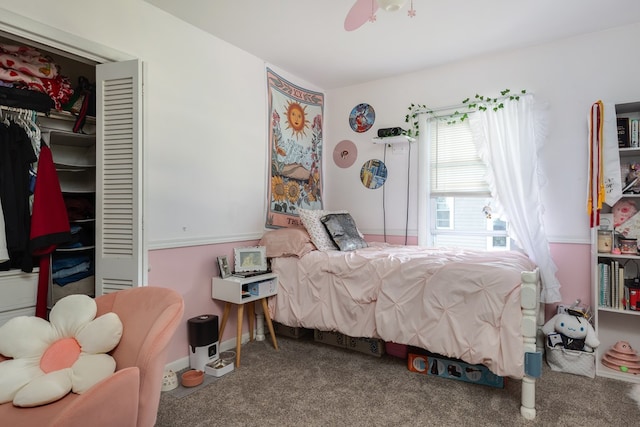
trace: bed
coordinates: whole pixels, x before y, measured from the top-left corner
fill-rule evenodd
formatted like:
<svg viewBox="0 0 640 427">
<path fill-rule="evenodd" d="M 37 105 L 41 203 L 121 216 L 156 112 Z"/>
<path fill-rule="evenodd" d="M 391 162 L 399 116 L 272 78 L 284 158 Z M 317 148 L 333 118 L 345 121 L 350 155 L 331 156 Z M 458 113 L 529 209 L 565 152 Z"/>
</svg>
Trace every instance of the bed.
<svg viewBox="0 0 640 427">
<path fill-rule="evenodd" d="M 316 244 L 306 229 L 283 229 L 267 232 L 259 244 L 265 245 L 273 273 L 278 273 L 279 293 L 268 301 L 271 318 L 286 326 L 339 332 L 352 337 L 379 338 L 385 341 L 415 346 L 449 357 L 457 358 L 471 364 L 482 364 L 498 375 L 522 380 L 521 413 L 527 419 L 535 418 L 535 378 L 525 375 L 524 360 L 525 352 L 536 352 L 537 327 L 544 322 L 539 316 L 539 277 L 535 264 L 520 252 L 485 252 L 454 249 L 430 249 L 381 243 L 370 243 L 347 250 Z"/>
</svg>

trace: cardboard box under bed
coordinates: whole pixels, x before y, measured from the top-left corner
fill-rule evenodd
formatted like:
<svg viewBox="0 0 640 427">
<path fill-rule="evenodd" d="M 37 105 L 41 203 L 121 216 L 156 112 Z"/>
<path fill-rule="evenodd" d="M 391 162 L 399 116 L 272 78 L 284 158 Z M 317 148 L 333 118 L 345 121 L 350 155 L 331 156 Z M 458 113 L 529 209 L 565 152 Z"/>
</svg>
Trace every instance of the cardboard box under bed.
<svg viewBox="0 0 640 427">
<path fill-rule="evenodd" d="M 313 330 L 305 328 L 299 327 L 292 327 L 284 325 L 275 321 L 271 321 L 276 335 L 285 337 L 298 339 L 308 337 L 306 336 L 311 336 Z"/>
<path fill-rule="evenodd" d="M 385 353 L 385 344 L 383 340 L 375 338 L 371 338 L 351 337 L 337 332 L 314 330 L 314 341 L 354 350 L 362 353 L 380 357 Z"/>
</svg>

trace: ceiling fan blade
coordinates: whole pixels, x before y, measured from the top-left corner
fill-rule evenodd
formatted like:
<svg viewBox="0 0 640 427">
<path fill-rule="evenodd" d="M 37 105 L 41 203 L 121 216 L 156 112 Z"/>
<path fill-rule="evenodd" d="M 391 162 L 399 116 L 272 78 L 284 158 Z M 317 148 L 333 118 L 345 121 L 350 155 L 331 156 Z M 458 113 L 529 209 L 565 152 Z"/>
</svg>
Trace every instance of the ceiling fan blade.
<svg viewBox="0 0 640 427">
<path fill-rule="evenodd" d="M 352 31 L 364 25 L 369 19 L 378 9 L 378 3 L 374 0 L 356 0 L 356 1 L 349 11 L 345 19 L 344 25 L 345 31 Z"/>
</svg>

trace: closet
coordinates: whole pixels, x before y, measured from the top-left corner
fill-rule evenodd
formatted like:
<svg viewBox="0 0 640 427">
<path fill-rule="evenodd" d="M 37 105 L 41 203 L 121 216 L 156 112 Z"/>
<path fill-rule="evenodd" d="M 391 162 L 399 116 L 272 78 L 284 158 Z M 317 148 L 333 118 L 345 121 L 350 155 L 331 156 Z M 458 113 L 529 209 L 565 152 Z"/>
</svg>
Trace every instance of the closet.
<svg viewBox="0 0 640 427">
<path fill-rule="evenodd" d="M 88 118 L 80 133 L 73 132 L 76 116 L 53 109 L 48 113 L 38 113 L 36 122 L 43 141 L 50 147 L 55 167 L 68 211 L 70 223 L 74 236 L 69 245 L 59 245 L 50 257 L 52 267 L 60 260 L 63 267 L 71 259 L 78 258 L 85 277 L 69 277 L 61 279 L 56 274 L 58 267 L 49 273 L 47 307 L 51 307 L 59 298 L 74 293 L 82 293 L 94 296 L 146 284 L 146 247 L 142 222 L 143 213 L 142 150 L 142 63 L 138 60 L 118 61 L 86 58 L 65 51 L 58 46 L 70 46 L 76 39 L 58 41 L 49 39 L 50 35 L 26 30 L 38 40 L 26 39 L 19 34 L 24 31 L 15 27 L 14 21 L 27 26 L 31 25 L 27 19 L 14 19 L 9 15 L 0 17 L 0 43 L 30 46 L 51 57 L 61 68 L 61 73 L 69 78 L 74 88 L 80 75 L 96 83 L 96 116 Z M 15 316 L 35 314 L 39 270 L 35 268 L 32 273 L 25 273 L 18 269 L 0 271 L 0 325 Z M 41 25 L 32 25 L 40 32 Z"/>
<path fill-rule="evenodd" d="M 49 308 L 64 296 L 80 293 L 95 297 L 95 247 L 96 159 L 95 116 L 88 117 L 80 132 L 73 132 L 75 117 L 59 113 L 39 116 L 37 122 L 42 134 L 42 140 L 50 147 L 69 221 L 71 232 L 71 240 L 57 247 L 51 255 L 51 267 L 47 303 Z"/>
</svg>

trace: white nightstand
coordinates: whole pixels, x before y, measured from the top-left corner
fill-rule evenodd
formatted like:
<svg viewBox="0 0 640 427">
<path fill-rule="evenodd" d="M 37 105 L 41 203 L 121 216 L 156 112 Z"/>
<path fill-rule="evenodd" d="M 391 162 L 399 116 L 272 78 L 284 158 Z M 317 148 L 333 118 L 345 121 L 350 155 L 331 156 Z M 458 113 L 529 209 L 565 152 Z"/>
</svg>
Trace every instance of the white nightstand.
<svg viewBox="0 0 640 427">
<path fill-rule="evenodd" d="M 278 350 L 278 347 L 272 322 L 270 317 L 266 298 L 277 294 L 278 286 L 278 278 L 276 274 L 272 273 L 268 273 L 245 278 L 233 276 L 224 279 L 217 277 L 212 278 L 212 298 L 215 299 L 225 301 L 225 305 L 221 322 L 219 334 L 220 339 L 222 339 L 223 334 L 232 304 L 237 304 L 237 332 L 236 355 L 236 367 L 240 367 L 240 362 L 242 335 L 243 308 L 246 303 L 253 303 L 248 305 L 249 331 L 251 342 L 254 338 L 253 323 L 255 312 L 253 302 L 260 301 L 263 309 L 265 318 L 272 340 L 275 349 Z"/>
</svg>

